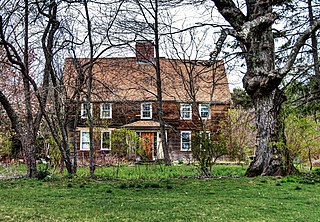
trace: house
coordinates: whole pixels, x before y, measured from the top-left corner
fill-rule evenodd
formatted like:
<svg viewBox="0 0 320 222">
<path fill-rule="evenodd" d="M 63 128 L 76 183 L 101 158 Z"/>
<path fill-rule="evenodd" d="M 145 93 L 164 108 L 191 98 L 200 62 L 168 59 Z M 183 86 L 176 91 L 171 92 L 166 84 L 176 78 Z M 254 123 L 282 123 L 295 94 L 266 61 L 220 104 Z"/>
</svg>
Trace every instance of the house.
<svg viewBox="0 0 320 222">
<path fill-rule="evenodd" d="M 136 43 L 136 57 L 108 58 L 97 58 L 93 67 L 93 84 L 91 113 L 94 118 L 94 144 L 97 156 L 105 156 L 110 154 L 112 146 L 108 141 L 115 129 L 126 128 L 136 132 L 142 138 L 147 138 L 148 143 L 143 146 L 150 160 L 163 159 L 163 152 L 161 142 L 160 127 L 157 109 L 157 94 L 153 44 L 148 41 L 141 41 Z M 194 131 L 202 130 L 212 132 L 216 132 L 220 120 L 229 107 L 231 98 L 223 61 L 216 61 L 213 66 L 208 66 L 205 61 L 195 61 L 160 58 L 163 102 L 163 116 L 165 123 L 166 136 L 171 159 L 175 160 L 191 156 L 191 138 Z M 76 132 L 79 158 L 85 158 L 89 152 L 89 130 L 87 122 L 87 111 L 85 99 L 86 90 L 85 86 L 81 92 L 82 105 L 77 114 L 80 118 L 76 128 L 71 130 Z M 71 96 L 76 90 L 77 67 L 73 59 L 66 59 L 64 69 L 64 78 L 70 102 L 75 102 Z M 87 58 L 78 60 L 82 65 L 89 62 Z M 80 79 L 85 82 L 87 77 L 83 75 Z"/>
</svg>

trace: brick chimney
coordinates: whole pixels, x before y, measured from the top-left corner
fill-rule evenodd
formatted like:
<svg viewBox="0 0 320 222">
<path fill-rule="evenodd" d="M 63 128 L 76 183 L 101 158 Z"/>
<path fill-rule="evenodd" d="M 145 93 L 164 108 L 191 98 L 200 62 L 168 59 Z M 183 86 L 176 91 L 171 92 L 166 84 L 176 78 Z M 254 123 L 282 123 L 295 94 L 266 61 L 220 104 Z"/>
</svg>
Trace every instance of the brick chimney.
<svg viewBox="0 0 320 222">
<path fill-rule="evenodd" d="M 136 42 L 136 59 L 137 63 L 153 63 L 154 61 L 154 46 L 152 41 L 150 40 L 140 40 Z"/>
</svg>

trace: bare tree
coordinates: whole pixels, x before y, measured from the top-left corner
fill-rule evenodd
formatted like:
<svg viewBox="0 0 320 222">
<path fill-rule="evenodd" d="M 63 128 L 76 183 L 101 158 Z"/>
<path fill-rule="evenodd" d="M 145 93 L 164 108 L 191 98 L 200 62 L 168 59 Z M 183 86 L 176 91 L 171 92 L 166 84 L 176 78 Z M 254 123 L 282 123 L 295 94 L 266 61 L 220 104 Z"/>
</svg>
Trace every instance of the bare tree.
<svg viewBox="0 0 320 222">
<path fill-rule="evenodd" d="M 76 20 L 77 25 L 82 28 L 82 33 L 78 36 L 79 33 L 74 33 L 70 32 L 71 37 L 70 41 L 73 60 L 73 64 L 76 68 L 77 73 L 76 82 L 73 93 L 69 97 L 71 102 L 76 102 L 76 111 L 80 108 L 81 101 L 86 104 L 89 130 L 90 151 L 89 156 L 90 177 L 94 177 L 95 167 L 95 155 L 96 151 L 94 145 L 94 134 L 93 130 L 94 126 L 94 118 L 90 110 L 92 109 L 93 96 L 100 96 L 94 94 L 94 91 L 98 91 L 93 89 L 96 71 L 93 68 L 99 66 L 99 58 L 106 55 L 111 49 L 119 47 L 127 43 L 118 42 L 117 35 L 118 34 L 111 31 L 114 21 L 117 17 L 123 3 L 123 0 L 117 1 L 97 2 L 83 1 L 80 3 L 72 1 L 67 1 L 80 16 Z M 77 150 L 76 146 L 75 133 L 74 135 L 73 143 L 74 145 L 74 168 L 76 169 Z M 76 129 L 78 121 L 78 116 L 76 115 L 73 128 Z M 87 58 L 82 60 L 80 56 Z M 81 47 L 80 51 L 76 48 Z"/>
<path fill-rule="evenodd" d="M 15 131 L 22 144 L 26 157 L 28 168 L 27 177 L 35 177 L 37 170 L 36 166 L 35 145 L 36 136 L 40 125 L 42 114 L 41 110 L 39 109 L 35 116 L 33 115 L 32 100 L 32 86 L 35 92 L 39 89 L 35 81 L 30 75 L 30 68 L 29 27 L 29 1 L 25 0 L 23 6 L 23 11 L 19 12 L 13 8 L 12 13 L 8 14 L 5 18 L 0 17 L 0 44 L 4 49 L 6 53 L 6 57 L 13 67 L 17 68 L 21 74 L 23 82 L 23 86 L 25 115 L 26 120 L 24 125 L 22 120 L 19 116 L 16 111 L 10 103 L 5 95 L 1 92 L 0 101 L 11 121 L 12 127 Z M 11 19 L 17 21 L 22 21 L 23 23 L 18 23 L 23 30 L 23 37 L 19 36 L 18 28 L 11 26 Z M 7 39 L 10 37 L 5 35 L 11 32 L 16 33 L 16 39 Z M 37 94 L 38 98 L 45 100 L 48 94 L 44 93 L 42 95 Z M 11 2 L 9 6 L 15 6 L 19 5 L 19 2 Z M 44 82 L 44 86 L 48 84 L 48 82 Z M 44 81 L 48 80 L 44 77 Z"/>
</svg>

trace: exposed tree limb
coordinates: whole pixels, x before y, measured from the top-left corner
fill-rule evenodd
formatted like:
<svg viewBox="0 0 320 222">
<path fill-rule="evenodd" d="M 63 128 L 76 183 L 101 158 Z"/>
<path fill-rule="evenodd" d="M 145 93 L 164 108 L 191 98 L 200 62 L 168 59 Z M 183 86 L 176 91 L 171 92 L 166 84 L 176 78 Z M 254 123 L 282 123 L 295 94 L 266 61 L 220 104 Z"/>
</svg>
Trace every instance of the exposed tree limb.
<svg viewBox="0 0 320 222">
<path fill-rule="evenodd" d="M 212 0 L 215 4 L 221 14 L 231 25 L 235 30 L 240 31 L 242 30 L 242 27 L 247 20 L 246 16 L 242 13 L 240 9 L 236 6 L 232 0 Z"/>
<path fill-rule="evenodd" d="M 226 29 L 222 29 L 221 32 L 221 34 L 218 40 L 215 45 L 217 46 L 215 48 L 210 54 L 209 62 L 211 66 L 216 60 L 218 56 L 221 51 L 225 41 L 230 32 L 234 31 L 235 30 Z"/>
<path fill-rule="evenodd" d="M 21 134 L 18 136 L 21 136 L 23 132 L 22 127 L 20 124 L 19 118 L 17 114 L 11 105 L 7 98 L 0 89 L 0 102 L 4 109 L 5 109 L 8 116 L 11 122 L 11 126 L 14 131 L 19 134 Z"/>
<path fill-rule="evenodd" d="M 313 26 L 303 32 L 299 37 L 293 47 L 286 63 L 284 67 L 277 71 L 278 74 L 280 78 L 283 78 L 291 69 L 299 52 L 301 48 L 305 43 L 307 39 L 311 36 L 312 32 L 313 32 L 320 29 L 320 20 L 316 21 L 315 21 Z"/>
<path fill-rule="evenodd" d="M 249 21 L 243 24 L 241 28 L 241 31 L 238 31 L 238 37 L 244 40 L 246 40 L 251 33 L 253 28 L 259 27 L 260 26 L 264 24 L 266 24 L 265 28 L 266 27 L 269 27 L 275 20 L 277 18 L 277 14 L 275 13 L 269 13 L 262 16 L 257 17 L 256 19 Z"/>
</svg>

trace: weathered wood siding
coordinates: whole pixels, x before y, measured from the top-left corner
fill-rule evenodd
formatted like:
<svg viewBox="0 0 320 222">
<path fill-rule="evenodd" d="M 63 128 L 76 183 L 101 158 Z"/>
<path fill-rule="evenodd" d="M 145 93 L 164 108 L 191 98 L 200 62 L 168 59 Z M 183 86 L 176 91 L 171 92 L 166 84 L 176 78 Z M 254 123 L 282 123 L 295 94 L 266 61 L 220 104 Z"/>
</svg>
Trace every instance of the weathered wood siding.
<svg viewBox="0 0 320 222">
<path fill-rule="evenodd" d="M 168 130 L 168 143 L 171 155 L 173 159 L 186 158 L 190 157 L 190 151 L 181 151 L 180 136 L 181 131 L 185 131 L 206 130 L 214 132 L 218 129 L 220 121 L 223 119 L 229 107 L 229 104 L 212 104 L 210 108 L 210 119 L 202 120 L 199 118 L 198 111 L 199 103 L 193 104 L 192 109 L 192 120 L 184 120 L 180 119 L 180 103 L 173 101 L 166 101 L 163 105 L 165 124 L 170 126 L 170 130 Z M 94 135 L 94 145 L 97 152 L 97 156 L 110 153 L 110 151 L 101 150 L 101 129 L 105 129 L 110 128 L 114 129 L 133 122 L 141 120 L 140 111 L 142 102 L 138 101 L 128 102 L 110 102 L 112 105 L 112 119 L 100 119 L 100 102 L 93 102 L 93 114 L 95 130 Z M 88 130 L 87 118 L 79 118 L 79 123 L 77 129 L 77 145 L 79 152 L 79 160 L 87 157 L 89 151 L 80 151 L 80 130 Z M 158 121 L 157 104 L 155 101 L 150 101 L 152 104 L 152 120 Z M 80 117 L 80 109 L 77 115 Z"/>
</svg>

